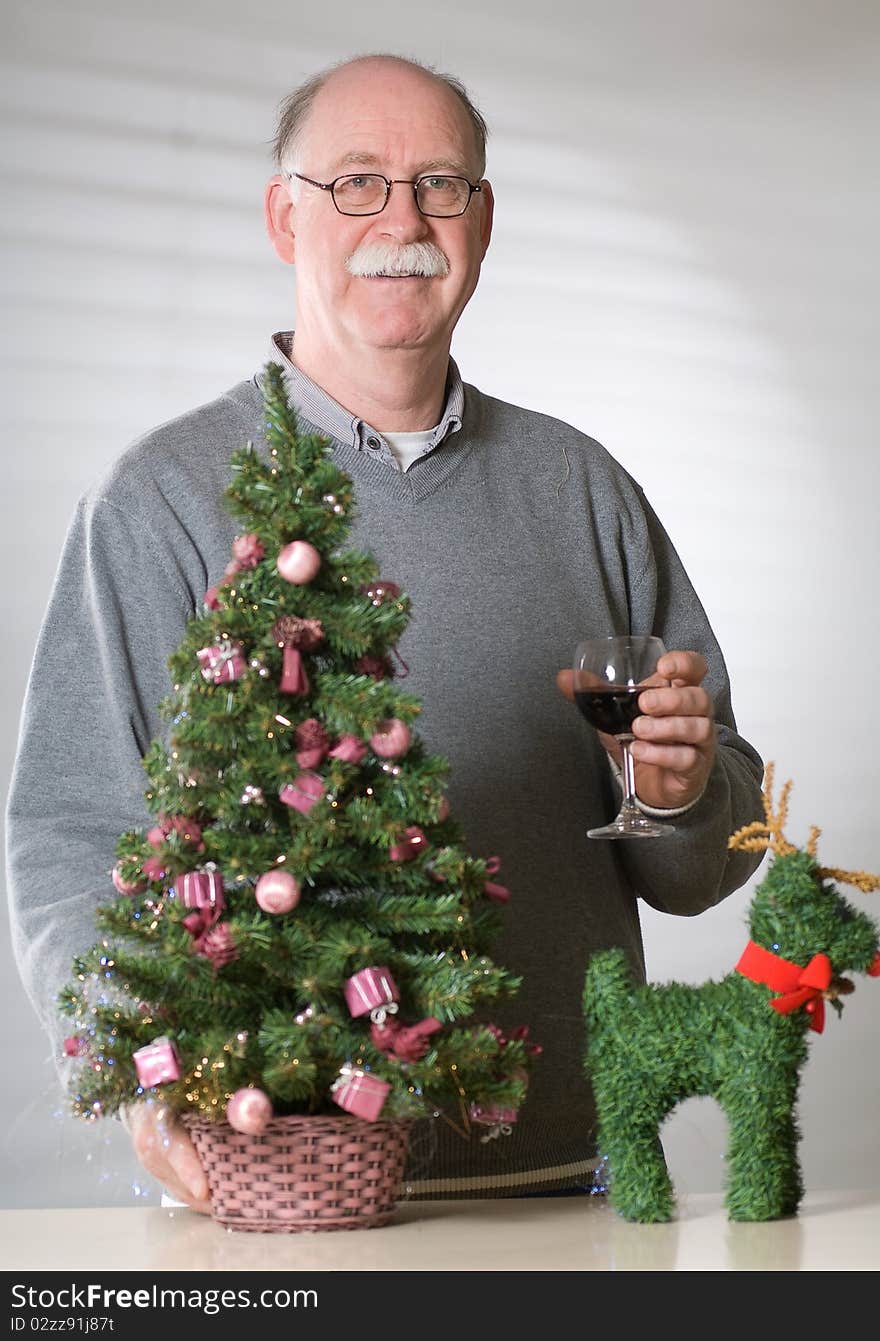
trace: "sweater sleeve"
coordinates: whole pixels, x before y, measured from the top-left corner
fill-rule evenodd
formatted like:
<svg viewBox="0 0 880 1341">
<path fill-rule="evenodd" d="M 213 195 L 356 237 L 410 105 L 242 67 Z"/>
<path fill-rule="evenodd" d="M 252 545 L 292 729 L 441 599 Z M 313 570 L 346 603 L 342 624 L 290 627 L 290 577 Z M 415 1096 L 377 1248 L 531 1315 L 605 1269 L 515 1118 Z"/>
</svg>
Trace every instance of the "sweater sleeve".
<svg viewBox="0 0 880 1341">
<path fill-rule="evenodd" d="M 29 675 L 6 814 L 6 864 L 13 947 L 21 977 L 34 1009 L 55 1046 L 64 1033 L 64 1017 L 57 1014 L 56 995 L 72 975 L 72 958 L 96 943 L 95 906 L 116 896 L 110 878 L 119 834 L 147 822 L 143 756 L 151 740 L 163 732 L 156 706 L 171 688 L 166 663 L 194 609 L 193 598 L 154 530 L 141 524 L 133 512 L 98 497 L 80 501 L 67 535 Z"/>
<path fill-rule="evenodd" d="M 753 820 L 763 818 L 762 788 L 764 767 L 760 753 L 737 731 L 726 662 L 703 606 L 668 535 L 647 500 L 642 496 L 642 507 L 648 530 L 648 560 L 631 592 L 631 626 L 634 632 L 652 632 L 661 637 L 667 649 L 699 651 L 709 664 L 704 686 L 713 699 L 717 748 L 715 761 L 703 795 L 694 806 L 675 818 L 675 851 L 666 841 L 621 843 L 622 859 L 641 898 L 658 911 L 688 916 L 700 913 L 744 885 L 761 862 L 764 854 L 728 850 L 727 840 L 734 831 Z"/>
</svg>

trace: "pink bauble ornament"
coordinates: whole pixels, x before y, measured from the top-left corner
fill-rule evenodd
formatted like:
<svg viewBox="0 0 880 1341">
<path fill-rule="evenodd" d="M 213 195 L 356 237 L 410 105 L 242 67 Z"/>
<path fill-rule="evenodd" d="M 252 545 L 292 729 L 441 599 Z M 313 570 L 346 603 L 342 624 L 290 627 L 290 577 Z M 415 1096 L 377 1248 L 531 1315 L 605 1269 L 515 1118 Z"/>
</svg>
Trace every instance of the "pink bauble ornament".
<svg viewBox="0 0 880 1341">
<path fill-rule="evenodd" d="M 230 1125 L 241 1133 L 257 1136 L 261 1134 L 273 1116 L 273 1106 L 267 1094 L 258 1088 L 244 1087 L 232 1094 L 226 1105 L 226 1116 Z"/>
<path fill-rule="evenodd" d="M 410 747 L 412 738 L 409 727 L 399 719 L 391 718 L 380 723 L 376 731 L 370 738 L 370 745 L 374 753 L 383 758 L 398 758 L 405 754 Z"/>
<path fill-rule="evenodd" d="M 111 873 L 112 882 L 117 892 L 122 895 L 135 895 L 144 892 L 147 887 L 146 882 L 138 880 L 127 880 L 122 876 L 118 862 L 114 867 Z"/>
<path fill-rule="evenodd" d="M 146 878 L 151 881 L 160 881 L 164 879 L 166 872 L 162 859 L 157 856 L 152 856 L 143 861 L 141 868 Z"/>
<path fill-rule="evenodd" d="M 298 905 L 301 895 L 300 885 L 290 873 L 282 870 L 272 870 L 262 875 L 258 880 L 255 887 L 256 902 L 263 911 L 270 914 L 282 914 L 290 912 Z"/>
<path fill-rule="evenodd" d="M 312 581 L 321 567 L 321 557 L 316 548 L 308 542 L 297 540 L 285 545 L 277 556 L 276 565 L 280 576 L 289 583 L 296 585 L 303 585 Z"/>
</svg>

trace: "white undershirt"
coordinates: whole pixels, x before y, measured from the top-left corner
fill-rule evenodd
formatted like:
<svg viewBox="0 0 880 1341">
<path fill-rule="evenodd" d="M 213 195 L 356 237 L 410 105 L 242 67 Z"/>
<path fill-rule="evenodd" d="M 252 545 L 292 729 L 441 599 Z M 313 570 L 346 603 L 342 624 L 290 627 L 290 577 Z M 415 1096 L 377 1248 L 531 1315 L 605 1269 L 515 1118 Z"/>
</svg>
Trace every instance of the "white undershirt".
<svg viewBox="0 0 880 1341">
<path fill-rule="evenodd" d="M 401 472 L 405 472 L 415 460 L 424 455 L 430 441 L 436 432 L 435 428 L 428 430 L 413 432 L 383 432 L 383 436 L 398 463 Z"/>
</svg>

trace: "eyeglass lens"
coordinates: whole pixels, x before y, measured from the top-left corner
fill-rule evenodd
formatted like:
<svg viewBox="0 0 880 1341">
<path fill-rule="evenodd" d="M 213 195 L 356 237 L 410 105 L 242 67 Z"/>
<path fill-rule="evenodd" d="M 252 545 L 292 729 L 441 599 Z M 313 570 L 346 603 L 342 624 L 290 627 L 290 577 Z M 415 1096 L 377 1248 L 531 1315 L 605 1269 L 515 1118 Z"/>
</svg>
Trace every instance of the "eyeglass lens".
<svg viewBox="0 0 880 1341">
<path fill-rule="evenodd" d="M 471 196 L 470 184 L 464 178 L 432 175 L 419 179 L 416 185 L 416 198 L 419 209 L 427 215 L 450 216 L 463 213 Z M 385 206 L 387 190 L 386 181 L 380 174 L 357 174 L 338 179 L 333 188 L 334 203 L 341 212 L 351 214 L 378 212 Z"/>
</svg>

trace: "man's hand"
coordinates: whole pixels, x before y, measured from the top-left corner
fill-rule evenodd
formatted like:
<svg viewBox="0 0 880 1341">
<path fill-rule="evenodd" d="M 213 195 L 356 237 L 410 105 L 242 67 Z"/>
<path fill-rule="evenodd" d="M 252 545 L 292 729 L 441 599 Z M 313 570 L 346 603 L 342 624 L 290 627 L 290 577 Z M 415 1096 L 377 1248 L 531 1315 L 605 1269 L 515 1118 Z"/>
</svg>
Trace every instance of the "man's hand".
<svg viewBox="0 0 880 1341">
<path fill-rule="evenodd" d="M 661 808 L 678 808 L 696 800 L 704 789 L 714 761 L 716 745 L 712 699 L 701 686 L 708 669 L 705 659 L 698 653 L 686 651 L 668 651 L 657 662 L 657 673 L 669 684 L 648 688 L 639 695 L 640 716 L 634 720 L 631 752 L 634 763 L 636 794 L 646 805 Z M 557 686 L 568 700 L 574 701 L 572 670 L 561 670 L 556 677 Z M 598 733 L 604 747 L 619 765 L 621 758 L 620 746 L 614 737 Z"/>
<path fill-rule="evenodd" d="M 211 1214 L 211 1206 L 207 1179 L 195 1149 L 184 1127 L 163 1103 L 146 1102 L 130 1106 L 121 1112 L 123 1124 L 131 1137 L 135 1154 L 144 1169 L 157 1179 L 171 1196 L 201 1214 Z"/>
</svg>

